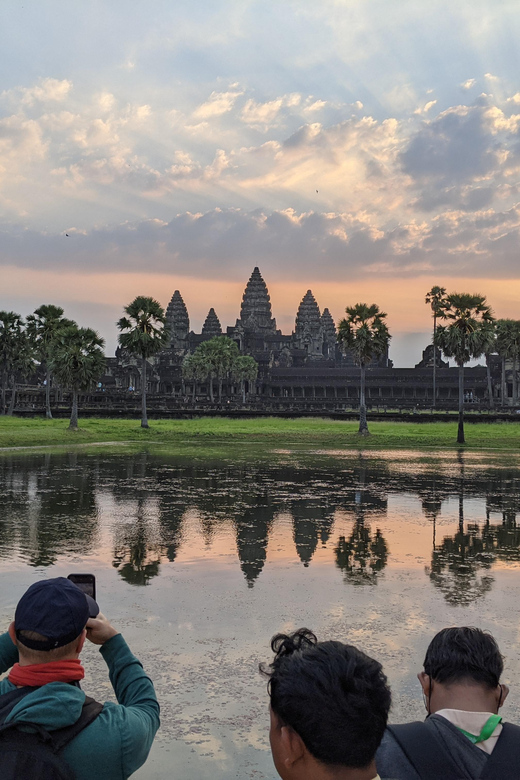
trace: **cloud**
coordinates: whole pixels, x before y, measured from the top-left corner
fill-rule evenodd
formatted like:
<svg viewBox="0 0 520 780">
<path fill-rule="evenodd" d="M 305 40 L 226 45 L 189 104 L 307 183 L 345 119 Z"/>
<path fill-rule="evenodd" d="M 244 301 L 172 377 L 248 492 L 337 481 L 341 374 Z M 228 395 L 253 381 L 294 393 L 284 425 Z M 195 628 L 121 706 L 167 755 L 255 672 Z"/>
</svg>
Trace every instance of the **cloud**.
<svg viewBox="0 0 520 780">
<path fill-rule="evenodd" d="M 497 152 L 489 145 L 489 135 L 485 117 L 486 112 L 485 107 L 477 105 L 472 107 L 460 106 L 449 109 L 442 113 L 434 120 L 423 123 L 422 127 L 413 136 L 407 148 L 402 154 L 401 159 L 404 171 L 417 181 L 426 178 L 446 184 L 464 182 L 487 174 L 497 165 Z"/>
<path fill-rule="evenodd" d="M 220 116 L 232 110 L 238 97 L 244 93 L 237 91 L 218 92 L 213 91 L 208 100 L 199 106 L 193 113 L 194 119 L 206 119 Z"/>
<path fill-rule="evenodd" d="M 11 91 L 7 107 L 16 111 L 0 120 L 0 199 L 3 211 L 17 221 L 21 212 L 28 212 L 27 226 L 44 225 L 59 232 L 64 225 L 76 225 L 89 232 L 93 224 L 101 225 L 136 218 L 170 221 L 173 213 L 212 213 L 215 207 L 244 214 L 259 208 L 262 213 L 349 214 L 365 226 L 363 236 L 387 235 L 398 226 L 427 223 L 429 227 L 446 212 L 474 214 L 490 209 L 507 210 L 518 200 L 520 167 L 520 113 L 515 113 L 518 93 L 512 91 L 500 99 L 481 95 L 470 105 L 453 105 L 438 113 L 435 99 L 411 106 L 406 117 L 372 117 L 359 101 L 342 103 L 313 94 L 290 92 L 259 102 L 250 89 L 231 82 L 225 91 L 216 89 L 194 112 L 173 101 L 164 103 L 149 95 L 149 102 L 121 100 L 116 89 L 96 90 L 86 96 L 62 86 L 63 101 L 23 103 L 23 96 L 42 88 L 48 81 Z M 331 235 L 338 239 L 351 235 L 340 218 Z M 49 85 L 49 94 L 60 90 Z"/>
<path fill-rule="evenodd" d="M 36 121 L 18 116 L 11 116 L 0 120 L 0 186 L 12 186 L 14 182 L 24 177 L 27 170 L 32 164 L 43 160 L 47 154 L 48 146 L 43 137 L 41 128 Z"/>
<path fill-rule="evenodd" d="M 250 125 L 269 125 L 275 119 L 283 104 L 283 98 L 278 99 L 263 103 L 256 103 L 253 99 L 249 99 L 244 106 L 241 112 L 240 117 L 243 122 Z"/>
<path fill-rule="evenodd" d="M 433 101 L 428 101 L 424 106 L 417 108 L 414 112 L 415 115 L 423 115 L 427 113 L 437 104 L 437 100 L 431 100 Z"/>
<path fill-rule="evenodd" d="M 144 257 L 148 271 L 204 278 L 232 279 L 245 266 L 259 264 L 275 278 L 289 280 L 300 274 L 320 277 L 341 282 L 353 279 L 402 275 L 410 277 L 427 274 L 487 276 L 491 266 L 496 277 L 518 278 L 518 242 L 520 238 L 520 203 L 507 211 L 497 212 L 490 208 L 469 214 L 461 211 L 447 211 L 428 222 L 413 221 L 394 227 L 378 227 L 362 216 L 345 213 L 296 212 L 291 209 L 270 211 L 217 208 L 207 212 L 180 214 L 169 222 L 148 220 L 81 232 L 68 228 L 69 238 L 7 227 L 0 233 L 0 255 L 4 264 L 23 267 L 93 271 L 141 271 Z"/>
<path fill-rule="evenodd" d="M 476 83 L 476 79 L 475 78 L 471 78 L 461 83 L 460 87 L 464 90 L 468 90 L 472 88 Z"/>
<path fill-rule="evenodd" d="M 72 82 L 66 79 L 60 80 L 51 77 L 42 79 L 35 85 L 30 87 L 20 87 L 5 91 L 0 94 L 0 100 L 5 101 L 7 100 L 15 102 L 19 101 L 22 105 L 31 106 L 38 102 L 42 103 L 55 102 L 62 102 L 68 98 L 73 86 Z"/>
</svg>

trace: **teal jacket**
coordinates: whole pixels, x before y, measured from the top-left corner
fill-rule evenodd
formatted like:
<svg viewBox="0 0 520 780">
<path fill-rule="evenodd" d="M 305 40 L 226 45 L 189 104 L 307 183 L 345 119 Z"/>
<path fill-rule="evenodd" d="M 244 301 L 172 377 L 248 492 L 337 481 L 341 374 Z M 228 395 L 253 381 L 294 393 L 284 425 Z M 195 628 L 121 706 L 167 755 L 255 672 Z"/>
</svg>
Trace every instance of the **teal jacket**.
<svg viewBox="0 0 520 780">
<path fill-rule="evenodd" d="M 106 702 L 97 718 L 78 735 L 63 751 L 61 755 L 70 765 L 78 780 L 124 780 L 145 763 L 159 725 L 159 706 L 152 683 L 138 660 L 131 652 L 122 635 L 118 634 L 101 646 L 100 651 L 108 667 L 110 679 L 119 704 Z M 24 697 L 12 710 L 6 721 L 28 721 L 40 724 L 49 731 L 73 724 L 79 718 L 86 695 L 80 688 L 67 683 L 54 682 L 45 685 Z M 0 674 L 6 672 L 18 659 L 18 652 L 7 633 L 0 636 Z M 0 696 L 16 687 L 5 678 L 0 684 Z"/>
</svg>

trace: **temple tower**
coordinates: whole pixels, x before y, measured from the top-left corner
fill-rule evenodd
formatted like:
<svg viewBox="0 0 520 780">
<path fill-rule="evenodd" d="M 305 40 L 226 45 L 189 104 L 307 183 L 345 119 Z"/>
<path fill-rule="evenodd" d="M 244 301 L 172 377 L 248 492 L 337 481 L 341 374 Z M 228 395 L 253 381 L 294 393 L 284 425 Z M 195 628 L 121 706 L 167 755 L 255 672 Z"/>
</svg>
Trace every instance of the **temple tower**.
<svg viewBox="0 0 520 780">
<path fill-rule="evenodd" d="M 208 340 L 214 337 L 221 336 L 222 334 L 222 329 L 220 321 L 214 309 L 215 308 L 211 308 L 208 313 L 202 329 L 202 336 Z"/>
<path fill-rule="evenodd" d="M 170 347 L 173 349 L 186 349 L 188 345 L 189 321 L 188 312 L 180 292 L 176 289 L 167 308 L 166 315 L 167 327 L 169 328 L 171 336 Z"/>
<path fill-rule="evenodd" d="M 298 349 L 305 349 L 310 359 L 323 357 L 324 331 L 319 308 L 311 290 L 308 290 L 301 302 L 296 317 L 296 323 L 294 337 L 295 347 Z"/>
<path fill-rule="evenodd" d="M 324 343 L 323 354 L 327 357 L 334 359 L 337 340 L 336 328 L 334 321 L 328 308 L 325 308 L 321 317 L 321 321 L 324 335 Z"/>
<path fill-rule="evenodd" d="M 255 267 L 247 284 L 243 296 L 240 315 L 235 327 L 241 327 L 246 331 L 254 331 L 264 334 L 276 334 L 276 321 L 272 316 L 272 312 L 270 298 L 266 284 L 262 277 L 258 267 Z"/>
</svg>

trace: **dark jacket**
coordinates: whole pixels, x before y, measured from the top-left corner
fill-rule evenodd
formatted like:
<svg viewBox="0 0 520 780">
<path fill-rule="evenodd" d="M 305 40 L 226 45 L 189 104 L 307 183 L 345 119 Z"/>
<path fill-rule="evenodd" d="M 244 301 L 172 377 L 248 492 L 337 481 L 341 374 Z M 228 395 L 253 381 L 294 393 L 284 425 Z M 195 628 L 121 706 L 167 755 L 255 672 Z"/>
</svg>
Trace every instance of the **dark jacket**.
<svg viewBox="0 0 520 780">
<path fill-rule="evenodd" d="M 441 742 L 459 770 L 461 780 L 474 780 L 481 776 L 489 755 L 476 746 L 455 726 L 446 719 L 438 715 L 432 715 L 426 719 L 424 724 Z M 409 761 L 391 732 L 387 730 L 376 755 L 376 764 L 380 776 L 386 780 L 421 780 L 419 775 Z"/>
<path fill-rule="evenodd" d="M 78 780 L 125 780 L 145 762 L 159 725 L 159 707 L 152 682 L 145 673 L 141 664 L 131 651 L 120 633 L 101 646 L 100 651 L 108 667 L 110 679 L 119 704 L 106 702 L 97 718 L 78 735 L 63 751 L 62 756 L 70 765 Z M 12 710 L 6 721 L 27 721 L 39 723 L 49 731 L 70 725 L 79 718 L 86 695 L 80 688 L 67 683 L 53 682 L 45 685 L 24 697 Z M 6 672 L 18 659 L 18 652 L 7 633 L 0 637 L 0 673 Z M 7 679 L 0 681 L 0 695 L 9 692 L 16 687 Z"/>
</svg>

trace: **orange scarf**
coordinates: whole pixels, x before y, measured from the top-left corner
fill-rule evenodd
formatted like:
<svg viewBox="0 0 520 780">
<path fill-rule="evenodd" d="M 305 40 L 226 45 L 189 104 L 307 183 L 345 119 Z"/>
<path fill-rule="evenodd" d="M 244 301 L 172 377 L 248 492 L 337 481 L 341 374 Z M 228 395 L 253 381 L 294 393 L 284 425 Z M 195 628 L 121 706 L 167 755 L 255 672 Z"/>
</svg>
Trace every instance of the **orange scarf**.
<svg viewBox="0 0 520 780">
<path fill-rule="evenodd" d="M 9 680 L 13 685 L 22 686 L 39 687 L 52 682 L 71 682 L 78 681 L 84 678 L 85 671 L 79 659 L 73 659 L 39 664 L 35 664 L 23 666 L 16 662 L 8 675 Z"/>
</svg>

